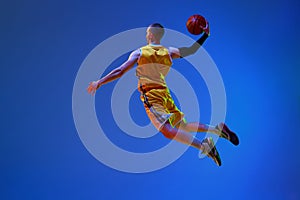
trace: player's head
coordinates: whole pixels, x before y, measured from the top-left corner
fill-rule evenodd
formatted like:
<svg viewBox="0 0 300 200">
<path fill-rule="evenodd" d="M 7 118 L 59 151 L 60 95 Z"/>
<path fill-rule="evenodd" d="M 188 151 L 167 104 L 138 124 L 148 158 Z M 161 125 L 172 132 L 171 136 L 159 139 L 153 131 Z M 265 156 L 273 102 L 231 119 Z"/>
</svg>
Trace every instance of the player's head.
<svg viewBox="0 0 300 200">
<path fill-rule="evenodd" d="M 147 29 L 147 33 L 146 38 L 148 43 L 159 43 L 164 34 L 164 28 L 161 24 L 157 23 L 154 23 L 150 25 Z"/>
</svg>

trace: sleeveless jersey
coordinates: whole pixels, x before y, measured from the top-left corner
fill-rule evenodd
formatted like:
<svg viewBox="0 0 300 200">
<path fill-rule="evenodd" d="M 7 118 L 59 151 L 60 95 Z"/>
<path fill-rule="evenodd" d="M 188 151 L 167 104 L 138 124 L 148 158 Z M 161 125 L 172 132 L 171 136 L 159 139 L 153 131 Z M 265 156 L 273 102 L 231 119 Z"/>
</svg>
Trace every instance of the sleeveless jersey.
<svg viewBox="0 0 300 200">
<path fill-rule="evenodd" d="M 141 85 L 149 87 L 153 86 L 154 88 L 157 87 L 167 87 L 165 80 L 165 77 L 168 73 L 172 64 L 172 60 L 169 53 L 168 49 L 162 46 L 156 46 L 148 45 L 141 48 L 140 49 L 140 56 L 137 62 L 138 64 L 137 68 L 136 69 L 136 75 L 139 79 L 139 86 Z"/>
</svg>

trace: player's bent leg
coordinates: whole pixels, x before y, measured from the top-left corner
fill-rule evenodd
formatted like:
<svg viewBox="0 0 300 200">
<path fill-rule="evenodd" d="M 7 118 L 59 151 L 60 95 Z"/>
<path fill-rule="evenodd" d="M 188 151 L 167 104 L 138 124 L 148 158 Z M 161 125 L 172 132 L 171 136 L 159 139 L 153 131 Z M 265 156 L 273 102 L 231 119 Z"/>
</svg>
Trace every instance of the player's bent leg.
<svg viewBox="0 0 300 200">
<path fill-rule="evenodd" d="M 221 133 L 220 130 L 219 130 L 215 127 L 208 125 L 197 122 L 193 122 L 189 123 L 183 121 L 177 125 L 177 128 L 184 131 L 189 132 L 209 132 L 214 133 L 218 135 L 222 134 Z"/>
<path fill-rule="evenodd" d="M 172 127 L 169 123 L 164 123 L 160 129 L 160 131 L 166 138 L 170 139 L 175 140 L 184 144 L 192 146 L 200 150 L 202 150 L 203 149 L 201 143 L 202 142 L 193 135 L 192 134 L 176 128 Z"/>
<path fill-rule="evenodd" d="M 181 121 L 176 127 L 181 130 L 185 131 L 186 132 L 208 132 L 216 134 L 221 137 L 226 139 L 230 141 L 232 144 L 237 145 L 239 144 L 239 139 L 237 135 L 226 126 L 226 124 L 222 123 L 220 123 L 214 127 L 209 125 L 198 123 L 200 122 L 196 122 L 188 123 L 184 121 Z"/>
<path fill-rule="evenodd" d="M 169 123 L 166 123 L 161 126 L 160 131 L 163 135 L 169 139 L 175 140 L 184 144 L 192 146 L 202 151 L 202 153 L 213 159 L 213 160 L 219 167 L 221 164 L 221 160 L 218 152 L 213 142 L 212 138 L 205 138 L 202 142 L 193 135 L 192 134 L 176 128 L 172 127 Z"/>
<path fill-rule="evenodd" d="M 196 122 L 188 123 L 184 121 L 183 121 L 177 125 L 177 128 L 186 132 L 208 132 L 216 134 L 219 136 L 228 140 L 235 145 L 238 145 L 239 143 L 239 139 L 237 135 L 226 126 L 226 124 L 222 123 L 220 123 L 214 127 L 209 125 L 203 124 Z"/>
</svg>

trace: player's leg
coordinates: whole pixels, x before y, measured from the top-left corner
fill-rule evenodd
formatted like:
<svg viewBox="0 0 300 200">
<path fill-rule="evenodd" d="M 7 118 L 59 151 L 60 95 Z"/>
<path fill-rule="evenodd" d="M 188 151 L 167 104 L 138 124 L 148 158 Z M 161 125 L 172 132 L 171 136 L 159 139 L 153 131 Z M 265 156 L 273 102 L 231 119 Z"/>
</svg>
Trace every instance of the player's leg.
<svg viewBox="0 0 300 200">
<path fill-rule="evenodd" d="M 192 146 L 200 150 L 203 150 L 203 146 L 201 145 L 201 141 L 195 137 L 195 136 L 190 133 L 184 131 L 171 126 L 167 121 L 166 123 L 161 126 L 160 131 L 163 135 L 169 139 L 173 139 L 184 144 Z"/>
<path fill-rule="evenodd" d="M 174 124 L 178 124 L 183 118 L 183 113 L 178 110 L 169 94 L 168 90 L 152 90 L 147 93 L 147 99 L 151 106 L 150 108 L 144 104 L 145 109 L 148 116 L 152 123 L 165 137 L 169 139 L 173 139 L 184 144 L 192 146 L 198 149 L 203 151 L 203 147 L 200 140 L 190 133 L 184 131 L 174 127 Z M 165 102 L 162 97 L 166 97 L 168 101 L 169 101 L 167 105 L 163 106 Z M 168 113 L 170 109 L 173 113 Z M 140 99 L 144 100 L 143 97 Z"/>
<path fill-rule="evenodd" d="M 213 138 L 206 138 L 202 141 L 201 141 L 193 135 L 191 133 L 185 132 L 182 130 L 175 128 L 172 126 L 167 122 L 161 126 L 160 131 L 163 135 L 169 139 L 175 140 L 181 143 L 192 146 L 202 151 L 202 153 L 212 158 L 217 165 L 220 166 L 221 164 L 221 159 L 212 139 Z"/>
<path fill-rule="evenodd" d="M 172 116 L 170 118 L 170 122 L 171 124 L 176 126 L 176 128 L 182 130 L 186 132 L 208 132 L 216 134 L 221 137 L 226 139 L 233 143 L 234 145 L 238 145 L 239 144 L 239 140 L 236 134 L 227 127 L 224 123 L 220 123 L 216 126 L 213 126 L 197 122 L 187 123 L 184 119 L 183 121 L 184 114 L 178 109 L 169 93 L 167 93 L 167 99 L 166 108 L 169 113 L 172 113 Z"/>
<path fill-rule="evenodd" d="M 237 145 L 239 144 L 239 140 L 236 134 L 227 127 L 224 123 L 220 123 L 216 126 L 214 126 L 198 123 L 200 122 L 186 123 L 185 121 L 181 121 L 181 123 L 177 125 L 177 128 L 186 132 L 208 132 L 216 134 L 223 138 L 227 139 L 235 145 Z"/>
<path fill-rule="evenodd" d="M 221 135 L 221 131 L 215 127 L 210 125 L 204 124 L 197 122 L 193 122 L 189 123 L 182 121 L 181 123 L 177 125 L 177 128 L 182 130 L 186 132 L 207 132 L 214 133 L 220 136 Z"/>
<path fill-rule="evenodd" d="M 186 132 L 209 132 L 214 133 L 220 136 L 221 134 L 220 130 L 213 126 L 208 125 L 197 122 L 188 123 L 184 120 L 181 120 L 184 118 L 184 114 L 178 109 L 173 100 L 171 96 L 169 96 L 168 101 L 166 105 L 168 112 L 172 113 L 172 116 L 170 120 L 172 124 L 176 126 L 176 128 L 177 128 Z"/>
<path fill-rule="evenodd" d="M 178 114 L 178 118 L 176 118 L 172 115 L 168 118 L 163 117 L 165 116 L 164 110 L 162 110 L 162 107 L 156 104 L 152 104 L 154 105 L 150 108 L 146 106 L 145 107 L 146 112 L 153 125 L 166 137 L 169 139 L 175 140 L 179 142 L 196 148 L 206 155 L 212 158 L 217 165 L 220 166 L 221 164 L 221 160 L 217 150 L 211 138 L 207 138 L 202 141 L 201 141 L 193 135 L 192 134 L 176 128 L 176 127 L 171 126 L 170 121 L 175 122 L 180 121 L 182 118 Z"/>
</svg>

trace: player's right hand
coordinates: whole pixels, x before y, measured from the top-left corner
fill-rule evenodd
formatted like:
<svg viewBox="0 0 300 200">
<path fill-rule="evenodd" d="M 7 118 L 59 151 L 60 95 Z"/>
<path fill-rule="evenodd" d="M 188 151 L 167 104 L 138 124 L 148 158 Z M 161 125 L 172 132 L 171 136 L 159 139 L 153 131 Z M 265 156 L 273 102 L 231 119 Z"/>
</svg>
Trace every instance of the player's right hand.
<svg viewBox="0 0 300 200">
<path fill-rule="evenodd" d="M 210 30 L 209 23 L 210 22 L 206 21 L 206 27 L 203 27 L 203 32 L 206 33 L 209 37 L 210 33 Z"/>
<path fill-rule="evenodd" d="M 93 81 L 92 83 L 91 81 L 88 87 L 87 90 L 88 93 L 94 95 L 96 91 L 100 86 L 98 81 Z"/>
</svg>

